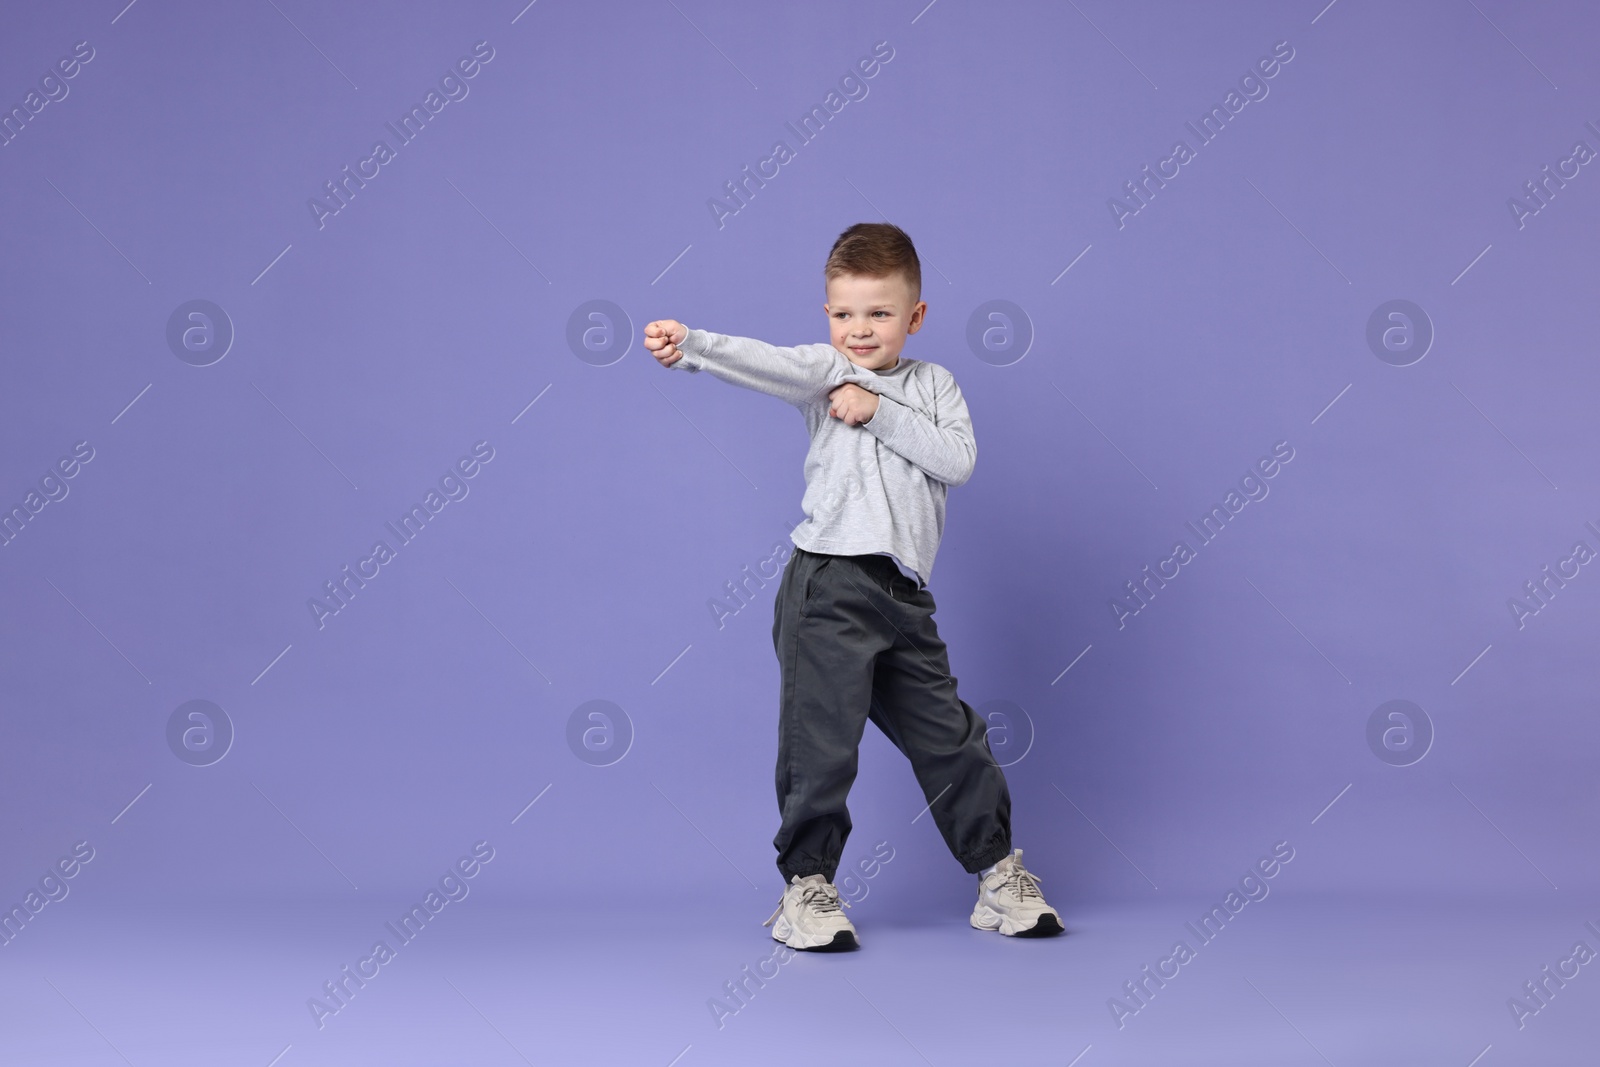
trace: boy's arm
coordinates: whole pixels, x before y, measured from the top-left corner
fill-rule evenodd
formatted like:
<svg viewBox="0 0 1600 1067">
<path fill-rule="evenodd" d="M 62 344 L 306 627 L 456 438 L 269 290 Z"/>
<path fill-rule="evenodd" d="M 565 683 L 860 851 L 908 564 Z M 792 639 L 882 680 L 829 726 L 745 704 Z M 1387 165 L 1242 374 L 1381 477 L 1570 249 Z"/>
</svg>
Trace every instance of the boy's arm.
<svg viewBox="0 0 1600 1067">
<path fill-rule="evenodd" d="M 976 447 L 967 405 L 952 375 L 944 368 L 936 368 L 935 374 L 935 419 L 930 419 L 910 407 L 878 392 L 878 407 L 872 418 L 860 424 L 886 445 L 935 479 L 952 487 L 963 485 L 970 477 L 975 465 Z"/>
<path fill-rule="evenodd" d="M 685 337 L 676 347 L 683 356 L 671 365 L 691 372 L 705 370 L 731 384 L 773 395 L 795 405 L 822 395 L 839 377 L 835 360 L 817 352 L 817 346 L 778 347 L 753 338 L 726 335 L 687 327 Z"/>
</svg>

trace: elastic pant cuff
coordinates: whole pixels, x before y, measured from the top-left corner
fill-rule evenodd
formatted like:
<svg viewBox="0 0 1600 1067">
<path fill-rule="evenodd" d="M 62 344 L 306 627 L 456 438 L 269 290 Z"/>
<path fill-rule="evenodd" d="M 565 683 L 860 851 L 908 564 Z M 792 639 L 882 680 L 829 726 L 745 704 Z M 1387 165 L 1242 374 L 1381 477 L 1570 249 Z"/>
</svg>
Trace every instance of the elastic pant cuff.
<svg viewBox="0 0 1600 1067">
<path fill-rule="evenodd" d="M 994 865 L 1002 858 L 1012 853 L 1012 847 L 1008 838 L 1001 836 L 996 838 L 989 848 L 964 861 L 963 866 L 968 873 L 976 875 L 985 869 Z"/>
</svg>

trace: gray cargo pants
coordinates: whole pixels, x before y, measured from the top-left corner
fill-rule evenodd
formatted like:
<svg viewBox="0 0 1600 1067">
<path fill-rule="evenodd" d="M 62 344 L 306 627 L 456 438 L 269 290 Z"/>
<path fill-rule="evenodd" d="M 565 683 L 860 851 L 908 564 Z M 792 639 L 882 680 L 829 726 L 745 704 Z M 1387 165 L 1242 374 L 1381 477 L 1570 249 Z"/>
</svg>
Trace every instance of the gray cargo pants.
<svg viewBox="0 0 1600 1067">
<path fill-rule="evenodd" d="M 946 651 L 932 618 L 936 605 L 930 592 L 905 576 L 888 556 L 818 554 L 796 547 L 783 573 L 775 599 L 773 637 L 781 674 L 779 740 L 775 782 L 782 823 L 774 839 L 778 868 L 784 879 L 820 872 L 832 882 L 853 825 L 845 801 L 857 773 L 859 744 L 868 718 L 909 758 L 933 819 L 952 854 L 969 873 L 977 873 L 1010 853 L 1010 798 L 1005 777 L 989 750 L 984 721 L 957 694 Z"/>
</svg>

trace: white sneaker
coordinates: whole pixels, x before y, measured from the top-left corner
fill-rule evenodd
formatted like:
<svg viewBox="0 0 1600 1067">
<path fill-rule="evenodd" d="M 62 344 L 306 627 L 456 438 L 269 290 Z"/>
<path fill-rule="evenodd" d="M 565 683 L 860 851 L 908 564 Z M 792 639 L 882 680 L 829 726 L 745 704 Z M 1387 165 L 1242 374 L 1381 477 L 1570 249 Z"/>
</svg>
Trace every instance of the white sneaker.
<svg viewBox="0 0 1600 1067">
<path fill-rule="evenodd" d="M 1041 879 L 1024 868 L 1021 862 L 1022 850 L 1016 848 L 1012 854 L 1001 859 L 986 876 L 979 875 L 978 899 L 970 919 L 971 926 L 978 929 L 995 930 L 1006 936 L 1035 937 L 1053 936 L 1064 931 L 1058 913 L 1045 903 L 1037 884 Z"/>
<path fill-rule="evenodd" d="M 803 877 L 795 875 L 785 890 L 777 910 L 762 925 L 773 925 L 772 937 L 795 949 L 830 951 L 851 950 L 859 947 L 855 928 L 843 914 L 840 906 L 849 907 L 849 902 L 840 900 L 837 888 L 820 873 Z"/>
</svg>

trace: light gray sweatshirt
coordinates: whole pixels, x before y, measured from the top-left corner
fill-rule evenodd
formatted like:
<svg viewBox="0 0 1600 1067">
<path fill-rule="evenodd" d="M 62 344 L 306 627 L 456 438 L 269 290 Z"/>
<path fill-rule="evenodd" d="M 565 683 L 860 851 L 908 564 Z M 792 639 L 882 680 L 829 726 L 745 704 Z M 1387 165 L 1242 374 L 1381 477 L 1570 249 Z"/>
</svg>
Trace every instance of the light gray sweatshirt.
<svg viewBox="0 0 1600 1067">
<path fill-rule="evenodd" d="M 812 440 L 804 465 L 806 488 L 801 507 L 807 517 L 790 534 L 793 544 L 808 551 L 844 555 L 885 553 L 925 589 L 944 528 L 947 488 L 967 482 L 975 466 L 976 446 L 966 402 L 951 373 L 943 366 L 901 356 L 894 367 L 878 373 L 855 364 L 827 342 L 780 347 L 754 339 L 689 328 L 673 367 L 694 373 L 705 369 L 726 382 L 779 397 L 800 410 Z M 879 396 L 878 409 L 868 422 L 853 426 L 829 414 L 829 390 L 849 381 Z"/>
</svg>

